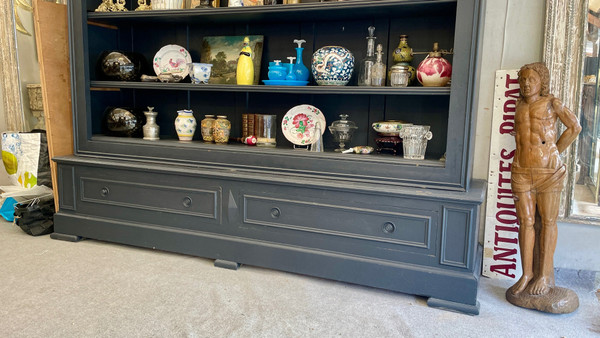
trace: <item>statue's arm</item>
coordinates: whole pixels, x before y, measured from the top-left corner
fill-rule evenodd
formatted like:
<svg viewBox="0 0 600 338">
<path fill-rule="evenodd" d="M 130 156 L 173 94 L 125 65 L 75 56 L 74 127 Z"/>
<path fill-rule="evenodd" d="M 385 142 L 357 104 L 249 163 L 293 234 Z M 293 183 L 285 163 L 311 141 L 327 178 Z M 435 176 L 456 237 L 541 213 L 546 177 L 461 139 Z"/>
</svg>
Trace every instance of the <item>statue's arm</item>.
<svg viewBox="0 0 600 338">
<path fill-rule="evenodd" d="M 566 129 L 561 135 L 556 144 L 558 150 L 561 153 L 568 148 L 571 143 L 576 139 L 582 128 L 575 114 L 571 110 L 564 106 L 562 102 L 556 98 L 552 98 L 552 106 L 554 111 L 563 124 L 565 125 Z"/>
</svg>

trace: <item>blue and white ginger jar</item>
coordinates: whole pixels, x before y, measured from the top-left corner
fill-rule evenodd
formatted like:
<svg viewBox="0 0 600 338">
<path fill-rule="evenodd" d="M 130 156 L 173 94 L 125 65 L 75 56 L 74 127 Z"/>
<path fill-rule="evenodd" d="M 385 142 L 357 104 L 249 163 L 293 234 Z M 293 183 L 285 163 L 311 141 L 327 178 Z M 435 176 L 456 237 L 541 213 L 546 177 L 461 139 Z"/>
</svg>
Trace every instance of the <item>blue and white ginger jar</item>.
<svg viewBox="0 0 600 338">
<path fill-rule="evenodd" d="M 339 46 L 325 46 L 314 52 L 311 65 L 313 75 L 318 85 L 344 86 L 348 83 L 352 75 L 354 69 L 355 59 L 352 53 L 347 48 Z"/>
</svg>

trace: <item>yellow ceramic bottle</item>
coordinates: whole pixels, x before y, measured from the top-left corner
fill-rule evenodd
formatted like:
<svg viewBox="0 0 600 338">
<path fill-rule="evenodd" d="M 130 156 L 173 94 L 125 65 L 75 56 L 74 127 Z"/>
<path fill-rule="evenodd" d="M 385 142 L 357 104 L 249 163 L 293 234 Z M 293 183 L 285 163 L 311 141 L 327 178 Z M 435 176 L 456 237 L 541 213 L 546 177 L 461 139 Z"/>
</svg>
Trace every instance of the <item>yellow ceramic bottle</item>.
<svg viewBox="0 0 600 338">
<path fill-rule="evenodd" d="M 239 55 L 237 66 L 236 77 L 238 85 L 252 85 L 254 81 L 254 69 L 252 57 L 253 57 L 253 53 L 250 47 L 249 42 L 249 37 L 244 37 L 243 47 Z"/>
</svg>

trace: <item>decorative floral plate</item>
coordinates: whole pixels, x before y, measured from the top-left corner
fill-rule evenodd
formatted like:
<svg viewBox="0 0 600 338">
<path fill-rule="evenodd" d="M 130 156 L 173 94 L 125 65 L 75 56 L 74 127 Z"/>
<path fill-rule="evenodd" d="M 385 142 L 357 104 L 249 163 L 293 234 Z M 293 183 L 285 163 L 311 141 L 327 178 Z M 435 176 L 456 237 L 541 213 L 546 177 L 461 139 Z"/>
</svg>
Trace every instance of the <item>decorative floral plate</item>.
<svg viewBox="0 0 600 338">
<path fill-rule="evenodd" d="M 181 76 L 181 79 L 185 78 L 189 73 L 189 65 L 192 61 L 189 52 L 182 46 L 171 44 L 163 47 L 156 53 L 153 59 L 153 66 L 154 70 L 157 75 L 164 74 L 169 74 Z"/>
<path fill-rule="evenodd" d="M 315 131 L 318 123 L 321 130 L 321 135 L 323 134 L 326 128 L 326 121 L 322 112 L 314 106 L 305 104 L 296 106 L 290 109 L 282 119 L 282 130 L 285 137 L 292 143 L 296 145 L 308 145 L 313 143 L 318 139 Z"/>
</svg>

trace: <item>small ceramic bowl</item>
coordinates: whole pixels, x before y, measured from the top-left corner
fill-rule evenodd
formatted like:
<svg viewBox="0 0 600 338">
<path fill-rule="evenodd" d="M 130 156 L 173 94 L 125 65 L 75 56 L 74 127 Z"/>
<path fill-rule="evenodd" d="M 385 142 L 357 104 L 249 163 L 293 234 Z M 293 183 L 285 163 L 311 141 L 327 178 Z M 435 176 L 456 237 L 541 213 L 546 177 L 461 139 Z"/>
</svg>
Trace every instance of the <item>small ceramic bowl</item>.
<svg viewBox="0 0 600 338">
<path fill-rule="evenodd" d="M 386 121 L 373 122 L 372 126 L 374 130 L 383 136 L 398 136 L 403 127 L 406 126 L 412 125 L 412 123 L 407 123 L 403 121 L 399 120 L 390 120 Z"/>
</svg>

